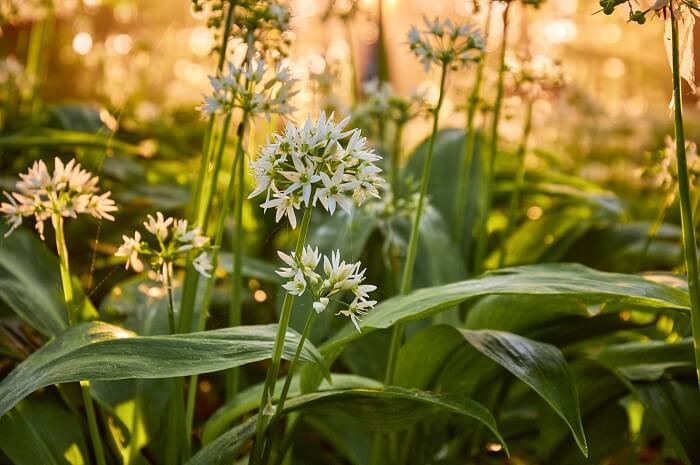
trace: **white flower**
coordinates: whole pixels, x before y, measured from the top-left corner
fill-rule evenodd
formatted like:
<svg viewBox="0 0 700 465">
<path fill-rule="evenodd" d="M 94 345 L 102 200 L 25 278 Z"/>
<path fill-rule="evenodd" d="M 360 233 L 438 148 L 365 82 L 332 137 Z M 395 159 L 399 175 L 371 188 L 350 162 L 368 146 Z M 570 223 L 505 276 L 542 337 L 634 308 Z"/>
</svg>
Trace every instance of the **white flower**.
<svg viewBox="0 0 700 465">
<path fill-rule="evenodd" d="M 195 257 L 192 264 L 196 271 L 209 279 L 214 268 L 209 255 L 205 252 L 209 246 L 209 238 L 202 235 L 199 228 L 189 228 L 187 221 L 164 216 L 161 212 L 156 212 L 155 216 L 148 215 L 148 220 L 143 223 L 148 232 L 155 236 L 157 245 L 153 247 L 147 242 L 141 240 L 141 232 L 135 231 L 133 240 L 127 236 L 123 236 L 124 242 L 115 255 L 127 257 L 126 269 L 130 266 L 136 271 L 143 271 L 143 264 L 141 258 L 148 258 L 153 269 L 157 270 L 157 278 L 165 283 L 167 271 L 170 275 L 168 279 L 172 279 L 171 272 L 174 263 L 186 260 L 190 257 Z"/>
<path fill-rule="evenodd" d="M 348 212 L 353 198 L 360 203 L 371 197 L 379 197 L 378 187 L 384 183 L 379 174 L 382 170 L 373 163 L 381 158 L 372 150 L 367 147 L 367 142 L 357 129 L 346 131 L 347 118 L 336 124 L 333 120 L 333 115 L 327 118 L 322 112 L 316 121 L 307 118 L 303 125 L 298 127 L 288 123 L 283 134 L 274 134 L 271 142 L 262 147 L 259 158 L 251 163 L 256 183 L 256 187 L 250 197 L 266 192 L 266 199 L 261 205 L 262 209 L 276 208 L 276 222 L 286 215 L 289 219 L 292 227 L 296 227 L 295 210 L 313 205 L 318 201 L 332 215 L 338 205 Z"/>
<path fill-rule="evenodd" d="M 329 298 L 325 297 L 320 297 L 319 300 L 313 303 L 312 306 L 315 311 L 320 314 L 321 313 L 326 309 L 329 303 Z"/>
<path fill-rule="evenodd" d="M 56 156 L 54 173 L 50 173 L 45 163 L 41 160 L 35 162 L 26 172 L 19 175 L 20 179 L 16 184 L 17 193 L 5 194 L 10 203 L 0 203 L 0 211 L 8 216 L 7 221 L 12 226 L 8 234 L 21 225 L 21 217 L 34 216 L 36 228 L 43 240 L 44 221 L 57 216 L 75 218 L 80 214 L 89 214 L 95 218 L 113 221 L 114 217 L 110 213 L 118 210 L 109 192 L 98 194 L 97 185 L 99 178 L 86 171 L 74 158 L 65 164 Z"/>
<path fill-rule="evenodd" d="M 213 270 L 213 266 L 207 253 L 204 252 L 199 255 L 193 260 L 192 264 L 196 271 L 205 277 L 210 278 Z"/>
<path fill-rule="evenodd" d="M 297 296 L 301 296 L 305 292 L 307 283 L 301 270 L 298 270 L 295 275 L 293 280 L 288 282 L 282 286 L 289 294 Z"/>
<path fill-rule="evenodd" d="M 455 67 L 458 63 L 462 65 L 477 61 L 481 58 L 484 48 L 484 40 L 482 34 L 475 26 L 470 24 L 456 25 L 449 20 L 441 21 L 437 18 L 431 21 L 424 17 L 425 29 L 421 31 L 413 25 L 410 29 L 407 36 L 409 47 L 428 71 L 433 64 Z"/>
<path fill-rule="evenodd" d="M 115 254 L 115 256 L 123 257 L 127 257 L 127 260 L 125 264 L 126 269 L 132 268 L 134 271 L 139 272 L 143 271 L 143 262 L 138 258 L 142 248 L 141 235 L 137 230 L 132 238 L 125 235 L 123 237 L 123 243 L 119 248 Z"/>
<path fill-rule="evenodd" d="M 356 298 L 349 304 L 347 308 L 339 311 L 336 315 L 343 315 L 349 317 L 354 325 L 358 332 L 362 332 L 359 323 L 361 321 L 361 317 L 367 314 L 369 310 L 375 306 L 377 302 L 375 301 L 362 300 Z"/>
<path fill-rule="evenodd" d="M 143 223 L 146 230 L 157 237 L 160 241 L 164 241 L 167 237 L 169 232 L 169 226 L 173 223 L 174 219 L 171 217 L 165 218 L 161 212 L 156 212 L 156 219 L 151 214 L 147 215 L 147 221 Z"/>
</svg>

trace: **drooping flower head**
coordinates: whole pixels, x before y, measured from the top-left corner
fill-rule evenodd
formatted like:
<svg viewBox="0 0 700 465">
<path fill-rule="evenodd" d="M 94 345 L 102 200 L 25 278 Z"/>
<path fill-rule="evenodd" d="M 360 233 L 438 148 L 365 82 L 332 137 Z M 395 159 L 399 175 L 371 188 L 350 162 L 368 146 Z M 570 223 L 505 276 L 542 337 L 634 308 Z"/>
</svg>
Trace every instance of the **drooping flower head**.
<svg viewBox="0 0 700 465">
<path fill-rule="evenodd" d="M 329 304 L 331 298 L 345 291 L 351 292 L 353 299 L 349 304 L 339 301 L 343 308 L 337 314 L 349 317 L 356 328 L 360 332 L 359 322 L 362 316 L 374 307 L 377 301 L 369 300 L 369 293 L 377 289 L 375 285 L 363 284 L 365 277 L 365 269 L 361 269 L 361 263 L 347 263 L 340 258 L 340 252 L 336 250 L 330 257 L 320 254 L 318 249 L 307 245 L 298 257 L 293 251 L 289 254 L 278 252 L 279 256 L 287 266 L 276 271 L 283 278 L 290 280 L 282 286 L 290 294 L 300 296 L 309 291 L 314 299 L 313 308 L 318 314 L 325 311 Z M 316 270 L 322 259 L 323 266 L 320 274 Z"/>
<path fill-rule="evenodd" d="M 315 122 L 309 118 L 300 127 L 288 122 L 284 134 L 274 134 L 271 142 L 263 146 L 259 158 L 251 163 L 256 183 L 255 190 L 250 194 L 249 199 L 266 191 L 266 201 L 261 205 L 264 209 L 276 208 L 276 222 L 286 215 L 292 227 L 296 227 L 296 210 L 319 203 L 332 215 L 338 206 L 348 212 L 353 203 L 360 205 L 370 198 L 379 198 L 379 188 L 384 182 L 379 176 L 381 170 L 374 162 L 382 158 L 367 146 L 366 140 L 357 129 L 345 130 L 349 117 L 336 124 L 332 114 L 328 118 L 323 112 Z"/>
<path fill-rule="evenodd" d="M 11 227 L 6 236 L 21 225 L 23 217 L 34 216 L 36 229 L 44 240 L 44 221 L 58 216 L 76 218 L 78 214 L 88 214 L 99 219 L 115 220 L 111 213 L 117 209 L 109 191 L 99 195 L 97 185 L 99 178 L 86 170 L 74 159 L 65 164 L 56 156 L 54 170 L 51 174 L 43 160 L 36 161 L 26 173 L 20 174 L 20 180 L 16 184 L 16 192 L 4 193 L 8 201 L 0 204 L 0 212 L 4 213 Z"/>
<path fill-rule="evenodd" d="M 133 237 L 123 236 L 123 243 L 114 255 L 127 258 L 125 265 L 127 269 L 131 268 L 138 272 L 143 271 L 144 267 L 142 259 L 147 259 L 151 265 L 158 273 L 158 279 L 165 280 L 165 271 L 169 270 L 176 261 L 183 261 L 191 252 L 195 257 L 192 264 L 197 271 L 204 276 L 209 277 L 213 268 L 207 252 L 209 248 L 209 238 L 203 235 L 198 227 L 189 227 L 187 220 L 182 220 L 166 217 L 160 212 L 156 212 L 156 216 L 148 215 L 147 220 L 144 224 L 146 231 L 150 233 L 155 240 L 153 246 L 143 239 L 140 231 L 135 231 Z"/>
<path fill-rule="evenodd" d="M 297 92 L 294 88 L 296 80 L 291 78 L 289 70 L 285 67 L 279 66 L 274 70 L 267 66 L 263 59 L 255 59 L 238 67 L 235 63 L 229 63 L 227 72 L 219 76 L 210 76 L 210 80 L 213 90 L 211 96 L 205 96 L 205 101 L 201 108 L 205 114 L 222 113 L 227 113 L 238 107 L 251 115 L 262 114 L 269 120 L 271 114 L 288 114 L 296 110 L 289 102 Z"/>
<path fill-rule="evenodd" d="M 460 24 L 455 24 L 449 19 L 441 21 L 438 17 L 431 21 L 424 17 L 424 30 L 412 25 L 408 33 L 408 43 L 411 50 L 419 59 L 427 72 L 432 65 L 445 66 L 455 69 L 481 59 L 484 49 L 484 39 L 482 34 L 476 26 L 470 23 Z"/>
</svg>

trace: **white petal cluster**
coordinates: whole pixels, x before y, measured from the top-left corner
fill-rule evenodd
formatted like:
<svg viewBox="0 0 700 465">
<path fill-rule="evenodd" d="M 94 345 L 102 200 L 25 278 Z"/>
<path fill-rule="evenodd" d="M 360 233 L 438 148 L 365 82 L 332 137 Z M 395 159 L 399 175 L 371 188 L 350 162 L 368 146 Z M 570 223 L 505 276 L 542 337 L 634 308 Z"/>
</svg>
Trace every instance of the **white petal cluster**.
<svg viewBox="0 0 700 465">
<path fill-rule="evenodd" d="M 416 89 L 406 96 L 397 94 L 389 82 L 380 82 L 375 78 L 364 84 L 363 89 L 366 99 L 355 109 L 354 118 L 370 117 L 376 119 L 380 119 L 384 122 L 389 121 L 399 124 L 404 124 L 416 117 L 428 113 L 430 106 L 430 101 L 427 89 Z"/>
<path fill-rule="evenodd" d="M 227 72 L 217 77 L 209 76 L 213 91 L 210 96 L 205 96 L 205 102 L 200 108 L 207 116 L 216 113 L 227 113 L 238 107 L 250 115 L 263 114 L 268 120 L 272 114 L 288 114 L 296 110 L 289 102 L 297 92 L 294 88 L 296 80 L 292 78 L 288 68 L 280 66 L 273 70 L 261 59 L 255 59 L 250 63 L 239 66 L 233 63 L 229 63 Z"/>
<path fill-rule="evenodd" d="M 480 60 L 483 52 L 485 44 L 483 36 L 476 26 L 470 23 L 460 24 L 455 24 L 449 19 L 441 21 L 438 17 L 431 21 L 424 17 L 424 29 L 419 29 L 415 26 L 411 26 L 408 35 L 409 47 L 428 71 L 433 64 L 449 66 L 453 69 Z"/>
<path fill-rule="evenodd" d="M 348 212 L 353 202 L 360 205 L 370 198 L 379 198 L 379 187 L 384 183 L 379 174 L 382 170 L 374 163 L 382 158 L 367 146 L 367 142 L 358 129 L 344 130 L 350 118 L 334 123 L 332 114 L 328 118 L 322 112 L 317 121 L 308 118 L 301 127 L 288 123 L 283 134 L 274 134 L 272 142 L 263 146 L 259 158 L 251 163 L 256 186 L 249 199 L 266 191 L 266 201 L 260 205 L 263 209 L 276 208 L 276 222 L 286 215 L 292 227 L 296 228 L 295 210 L 320 203 L 332 216 L 338 206 Z"/>
<path fill-rule="evenodd" d="M 330 257 L 320 254 L 317 248 L 306 246 L 298 257 L 294 252 L 288 254 L 278 251 L 279 256 L 287 266 L 276 271 L 283 278 L 290 280 L 282 286 L 289 293 L 296 296 L 302 296 L 309 289 L 314 299 L 313 308 L 317 313 L 321 313 L 327 308 L 331 297 L 345 291 L 350 291 L 354 297 L 350 304 L 339 302 L 345 307 L 336 314 L 349 317 L 356 329 L 360 331 L 359 323 L 362 317 L 375 306 L 376 301 L 369 299 L 369 293 L 377 289 L 375 285 L 363 284 L 365 277 L 365 269 L 361 269 L 361 263 L 347 263 L 341 260 L 339 251 L 333 252 Z M 315 271 L 322 259 L 324 264 L 320 273 Z"/>
<path fill-rule="evenodd" d="M 123 243 L 116 252 L 114 256 L 126 257 L 126 269 L 131 268 L 138 273 L 144 270 L 143 258 L 149 260 L 152 267 L 158 271 L 158 279 L 163 280 L 166 267 L 171 267 L 174 262 L 186 258 L 191 251 L 195 251 L 195 257 L 192 264 L 197 271 L 204 276 L 210 277 L 213 267 L 207 252 L 209 245 L 209 238 L 203 235 L 198 227 L 190 228 L 187 221 L 183 219 L 166 218 L 161 212 L 157 212 L 155 216 L 148 215 L 147 220 L 144 224 L 145 229 L 154 237 L 157 245 L 153 247 L 146 242 L 139 231 L 135 231 L 133 237 L 123 235 Z"/>
<path fill-rule="evenodd" d="M 553 95 L 563 87 L 567 79 L 560 62 L 553 60 L 545 55 L 530 56 L 525 54 L 506 56 L 505 86 L 509 94 L 522 96 L 529 99 L 540 98 Z"/>
<path fill-rule="evenodd" d="M 78 214 L 88 214 L 99 219 L 115 220 L 111 213 L 118 210 L 109 192 L 98 194 L 97 184 L 100 179 L 86 170 L 74 159 L 65 164 L 56 156 L 54 170 L 51 174 L 43 160 L 36 161 L 26 173 L 20 174 L 20 180 L 16 184 L 16 192 L 9 193 L 4 192 L 8 202 L 0 203 L 0 211 L 7 216 L 7 220 L 11 227 L 6 236 L 21 225 L 23 217 L 34 216 L 37 230 L 44 239 L 44 221 L 56 216 L 76 218 Z"/>
<path fill-rule="evenodd" d="M 648 180 L 653 187 L 661 188 L 667 191 L 675 193 L 676 186 L 678 181 L 676 142 L 674 138 L 669 135 L 665 136 L 665 147 L 660 151 L 651 154 L 650 166 L 642 171 L 642 177 Z M 700 178 L 700 155 L 699 157 L 696 143 L 690 141 L 686 141 L 686 159 L 690 184 L 696 186 Z"/>
</svg>

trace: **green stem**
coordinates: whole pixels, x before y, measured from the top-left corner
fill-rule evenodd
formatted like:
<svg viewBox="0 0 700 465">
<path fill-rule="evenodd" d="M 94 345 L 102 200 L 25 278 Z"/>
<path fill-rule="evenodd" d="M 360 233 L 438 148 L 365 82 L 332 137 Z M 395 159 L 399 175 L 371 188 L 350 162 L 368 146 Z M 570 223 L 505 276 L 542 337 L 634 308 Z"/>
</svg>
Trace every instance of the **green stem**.
<svg viewBox="0 0 700 465">
<path fill-rule="evenodd" d="M 245 178 L 243 141 L 247 119 L 245 115 L 243 120 L 239 126 L 238 133 L 237 148 L 234 163 L 234 170 L 237 164 L 237 190 L 234 202 L 234 228 L 232 248 L 233 263 L 232 278 L 232 297 L 229 312 L 229 327 L 240 326 L 242 317 L 242 299 L 243 287 L 242 282 L 243 228 L 243 205 L 245 198 Z M 232 399 L 238 390 L 239 370 L 235 368 L 227 371 L 226 384 L 226 400 Z M 231 185 L 235 184 L 232 171 Z M 224 202 L 230 202 L 230 198 L 226 198 Z"/>
<path fill-rule="evenodd" d="M 672 198 L 670 202 L 664 198 L 664 202 L 661 208 L 660 208 L 654 221 L 650 226 L 647 233 L 640 254 L 637 269 L 641 271 L 645 264 L 651 244 L 656 237 L 663 223 L 667 211 L 669 207 L 673 202 Z"/>
<path fill-rule="evenodd" d="M 467 101 L 467 120 L 465 128 L 465 142 L 463 146 L 463 153 L 462 162 L 456 188 L 455 202 L 453 212 L 452 236 L 455 243 L 461 243 L 464 225 L 464 216 L 467 200 L 467 189 L 468 185 L 467 181 L 471 173 L 476 142 L 475 123 L 475 117 L 480 99 L 481 89 L 486 62 L 487 61 L 483 55 L 477 66 L 475 78 L 473 87 Z M 484 30 L 484 42 L 488 40 L 490 29 L 490 20 L 493 1 L 489 1 L 488 5 Z M 464 254 L 467 255 L 467 263 L 469 262 L 468 258 L 469 250 L 467 249 Z"/>
<path fill-rule="evenodd" d="M 481 207 L 474 267 L 474 274 L 480 274 L 483 269 L 483 262 L 485 257 L 488 240 L 488 235 L 487 226 L 490 212 L 493 200 L 493 195 L 495 180 L 495 161 L 497 156 L 498 144 L 498 130 L 504 89 L 505 56 L 507 47 L 508 21 L 508 14 L 511 2 L 507 2 L 503 14 L 503 32 L 499 60 L 499 70 L 497 82 L 497 92 L 494 107 L 491 131 L 489 158 L 487 166 L 487 171 L 485 176 L 486 188 L 483 198 L 483 203 Z"/>
<path fill-rule="evenodd" d="M 692 210 L 689 181 L 685 148 L 685 141 L 682 110 L 681 83 L 679 56 L 679 41 L 677 20 L 674 16 L 673 8 L 669 8 L 671 20 L 672 38 L 673 99 L 674 103 L 674 119 L 678 173 L 678 183 L 685 258 L 688 278 L 688 285 L 691 307 L 691 318 L 696 364 L 696 372 L 700 383 L 700 280 L 697 251 Z"/>
<path fill-rule="evenodd" d="M 241 122 L 237 131 L 238 136 L 235 155 L 231 165 L 231 181 L 228 186 L 221 203 L 222 209 L 219 215 L 215 231 L 211 260 L 214 270 L 218 265 L 219 253 L 223 240 L 225 221 L 228 215 L 228 207 L 231 203 L 233 196 L 235 183 L 233 183 L 237 165 L 242 168 L 241 161 L 243 157 L 243 151 L 242 147 L 244 134 L 248 119 L 248 114 L 244 112 Z M 192 431 L 194 419 L 194 414 L 198 381 L 198 375 L 192 375 L 190 379 L 185 412 L 185 425 L 186 431 Z M 197 326 L 197 331 L 204 330 L 211 302 L 212 295 L 215 282 L 215 277 L 212 273 L 212 277 L 208 279 L 204 293 L 201 309 Z"/>
<path fill-rule="evenodd" d="M 391 158 L 391 176 L 392 202 L 395 213 L 397 210 L 397 206 L 400 177 L 400 172 L 401 144 L 404 126 L 403 122 L 397 122 L 394 135 Z"/>
<path fill-rule="evenodd" d="M 315 310 L 311 309 L 308 316 L 301 336 L 293 357 L 290 363 L 283 388 L 275 408 L 275 412 L 273 417 L 270 422 L 269 430 L 271 431 L 270 438 L 265 446 L 263 456 L 262 463 L 267 463 L 276 438 L 276 426 L 279 420 L 285 404 L 293 378 L 304 344 L 310 333 L 316 318 L 317 314 Z"/>
<path fill-rule="evenodd" d="M 98 465 L 106 465 L 105 455 L 97 422 L 94 406 L 90 392 L 90 385 L 89 381 L 80 381 L 81 391 L 86 412 L 86 416 L 88 421 L 88 426 L 93 446 L 96 459 Z"/>
<path fill-rule="evenodd" d="M 526 171 L 526 162 L 529 138 L 532 129 L 533 101 L 529 101 L 527 106 L 525 119 L 525 123 L 521 140 L 516 156 L 517 160 L 517 165 L 514 186 L 510 197 L 506 225 L 501 243 L 501 248 L 499 260 L 499 268 L 504 266 L 506 262 L 507 252 L 507 240 L 510 236 L 515 226 L 518 210 L 520 206 L 522 189 L 524 182 Z"/>
<path fill-rule="evenodd" d="M 442 67 L 438 102 L 434 110 L 432 129 L 427 155 L 424 162 L 418 203 L 412 224 L 406 259 L 404 265 L 399 293 L 406 294 L 411 290 L 414 266 L 416 258 L 419 235 L 420 225 L 431 172 L 434 145 L 437 136 L 439 120 L 439 113 L 443 101 L 447 71 L 447 67 L 445 63 Z M 385 374 L 385 384 L 390 385 L 394 379 L 396 359 L 403 337 L 404 326 L 401 322 L 394 325 Z"/>
<path fill-rule="evenodd" d="M 270 366 L 268 369 L 260 404 L 260 410 L 257 421 L 256 428 L 256 437 L 253 450 L 250 456 L 250 465 L 260 463 L 262 448 L 264 444 L 265 432 L 267 427 L 269 414 L 264 411 L 271 405 L 271 399 L 273 398 L 275 386 L 279 371 L 286 334 L 289 324 L 294 296 L 286 292 L 283 303 Z M 308 206 L 305 210 L 300 229 L 295 249 L 295 256 L 300 256 L 303 250 L 308 232 L 312 213 L 312 207 Z"/>
<path fill-rule="evenodd" d="M 346 39 L 349 49 L 349 56 L 351 71 L 351 78 L 352 84 L 351 88 L 352 94 L 352 106 L 356 105 L 360 99 L 359 79 L 357 67 L 357 61 L 355 55 L 355 50 L 353 42 L 353 38 L 350 21 L 349 19 L 343 19 L 344 28 L 345 28 Z"/>
<path fill-rule="evenodd" d="M 52 223 L 54 227 L 57 251 L 59 259 L 60 272 L 69 325 L 76 324 L 78 317 L 75 305 L 71 274 L 70 275 L 69 256 L 65 240 L 63 216 L 56 214 L 52 215 Z M 90 392 L 90 386 L 89 381 L 81 381 L 80 384 L 83 397 L 91 440 L 95 455 L 98 465 L 106 465 L 104 450 L 100 433 L 97 425 L 97 421 L 94 407 Z"/>
<path fill-rule="evenodd" d="M 172 283 L 171 268 L 169 263 L 166 263 L 163 267 L 163 284 L 165 292 L 167 296 L 168 302 L 168 308 L 169 330 L 170 334 L 174 334 L 176 331 L 175 312 L 173 290 Z"/>
</svg>

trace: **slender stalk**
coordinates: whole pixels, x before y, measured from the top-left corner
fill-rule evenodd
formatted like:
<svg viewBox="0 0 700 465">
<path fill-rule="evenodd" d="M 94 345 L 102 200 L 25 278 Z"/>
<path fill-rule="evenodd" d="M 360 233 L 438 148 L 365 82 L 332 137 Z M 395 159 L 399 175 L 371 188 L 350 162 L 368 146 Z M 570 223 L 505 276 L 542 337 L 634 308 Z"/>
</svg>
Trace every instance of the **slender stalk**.
<svg viewBox="0 0 700 465">
<path fill-rule="evenodd" d="M 222 209 L 219 215 L 215 231 L 211 260 L 214 269 L 218 266 L 219 253 L 223 240 L 224 227 L 225 221 L 228 215 L 228 207 L 231 203 L 233 196 L 235 183 L 234 178 L 237 166 L 242 168 L 243 150 L 243 137 L 248 119 L 248 114 L 244 113 L 240 124 L 237 130 L 238 138 L 236 142 L 236 147 L 235 156 L 231 165 L 231 181 L 228 186 L 221 203 Z M 194 419 L 194 414 L 196 399 L 196 392 L 199 376 L 193 375 L 190 379 L 187 397 L 185 415 L 185 425 L 186 431 L 192 431 Z M 202 331 L 205 326 L 206 320 L 210 306 L 215 280 L 213 275 L 208 280 L 205 290 L 198 323 L 197 330 Z"/>
<path fill-rule="evenodd" d="M 691 307 L 691 322 L 693 335 L 696 364 L 696 372 L 700 384 L 700 279 L 694 225 L 688 173 L 685 148 L 685 141 L 682 108 L 681 83 L 679 57 L 679 47 L 678 26 L 672 6 L 668 9 L 670 13 L 672 34 L 672 56 L 674 119 L 678 173 L 678 184 L 685 259 L 688 278 L 688 285 Z"/>
<path fill-rule="evenodd" d="M 262 448 L 264 444 L 265 432 L 269 423 L 268 419 L 269 415 L 265 411 L 271 404 L 271 399 L 273 398 L 275 386 L 279 371 L 286 334 L 289 324 L 294 296 L 286 292 L 283 303 L 270 366 L 268 369 L 260 404 L 260 412 L 258 416 L 256 427 L 256 436 L 254 445 L 249 462 L 251 465 L 260 463 Z M 304 247 L 309 228 L 312 212 L 312 207 L 307 207 L 304 213 L 295 249 L 295 255 L 300 256 Z"/>
<path fill-rule="evenodd" d="M 480 274 L 483 269 L 483 265 L 488 239 L 487 225 L 490 211 L 493 200 L 493 194 L 495 179 L 495 160 L 497 156 L 498 144 L 498 130 L 504 90 L 505 55 L 507 46 L 508 20 L 508 14 L 511 2 L 507 2 L 503 14 L 503 31 L 499 61 L 499 70 L 497 82 L 497 92 L 494 107 L 491 131 L 490 148 L 486 176 L 485 175 L 486 189 L 483 198 L 483 203 L 481 208 L 474 267 L 474 274 Z"/>
<path fill-rule="evenodd" d="M 453 239 L 456 243 L 460 243 L 463 232 L 464 222 L 464 212 L 466 207 L 467 197 L 467 183 L 472 167 L 474 154 L 476 143 L 475 122 L 475 118 L 481 93 L 481 89 L 486 62 L 485 57 L 482 57 L 477 66 L 475 78 L 473 87 L 467 101 L 467 120 L 465 128 L 465 142 L 463 148 L 463 154 L 460 172 L 457 183 L 455 201 L 453 213 L 452 235 Z M 484 41 L 487 42 L 490 30 L 490 21 L 493 1 L 489 1 L 487 9 L 486 20 L 484 28 Z M 465 254 L 469 254 L 469 250 L 465 250 Z"/>
<path fill-rule="evenodd" d="M 172 277 L 171 265 L 168 263 L 163 266 L 163 282 L 164 290 L 167 296 L 168 302 L 168 307 L 169 329 L 170 334 L 174 334 L 177 328 L 175 321 L 174 298 L 173 294 Z"/>
<path fill-rule="evenodd" d="M 353 38 L 350 21 L 349 19 L 344 19 L 342 20 L 344 27 L 349 50 L 349 58 L 351 70 L 351 79 L 352 83 L 351 87 L 352 95 L 352 106 L 358 103 L 360 99 L 359 76 L 358 77 L 357 61 L 355 55 L 355 50 L 353 42 Z"/>
<path fill-rule="evenodd" d="M 669 201 L 665 199 L 661 208 L 660 208 L 654 221 L 650 226 L 647 233 L 640 254 L 637 269 L 641 271 L 645 264 L 651 244 L 656 237 L 662 225 L 667 211 L 673 201 L 673 198 Z"/>
<path fill-rule="evenodd" d="M 270 438 L 265 445 L 263 454 L 262 463 L 268 463 L 270 454 L 277 435 L 276 432 L 276 426 L 279 420 L 284 407 L 299 359 L 306 340 L 309 336 L 317 315 L 316 311 L 311 309 L 308 316 L 302 333 L 294 355 L 290 363 L 283 388 L 275 408 L 275 412 L 273 417 L 270 422 L 269 430 L 271 431 Z"/>
<path fill-rule="evenodd" d="M 517 165 L 514 186 L 510 197 L 506 225 L 501 243 L 501 248 L 499 260 L 499 268 L 504 266 L 506 262 L 507 252 L 507 240 L 510 236 L 515 226 L 518 210 L 520 206 L 522 189 L 524 182 L 526 170 L 526 162 L 529 138 L 532 129 L 533 101 L 531 100 L 527 105 L 524 128 L 521 140 L 516 156 L 517 160 Z"/>
<path fill-rule="evenodd" d="M 79 316 L 77 310 L 74 300 L 74 294 L 69 264 L 69 256 L 65 239 L 64 224 L 63 217 L 59 214 L 52 215 L 52 223 L 54 228 L 57 252 L 59 257 L 60 272 L 69 325 L 76 324 Z M 90 392 L 90 385 L 89 381 L 81 381 L 80 385 L 86 412 L 89 431 L 94 452 L 98 465 L 106 465 L 104 450 L 101 437 L 98 426 L 94 407 Z"/>
<path fill-rule="evenodd" d="M 402 122 L 397 122 L 395 130 L 393 144 L 392 143 L 391 166 L 391 176 L 392 198 L 392 202 L 395 212 L 397 208 L 398 195 L 400 178 L 400 169 L 401 145 L 404 123 Z"/>
<path fill-rule="evenodd" d="M 97 422 L 95 410 L 90 391 L 90 385 L 89 381 L 80 381 L 80 386 L 87 417 L 89 431 L 93 445 L 95 455 L 98 465 L 106 465 L 105 455 Z"/>
<path fill-rule="evenodd" d="M 219 147 L 218 151 L 214 153 L 215 141 L 216 117 L 213 113 L 209 118 L 203 142 L 202 153 L 197 181 L 195 185 L 194 198 L 195 207 L 192 216 L 193 223 L 201 228 L 205 233 L 213 194 L 218 173 L 218 160 L 220 164 L 220 154 L 224 149 L 230 121 L 230 116 L 225 117 L 221 127 Z M 186 270 L 182 291 L 179 327 L 180 332 L 188 331 L 191 327 L 199 275 L 190 264 Z M 236 0 L 230 0 L 225 23 L 217 66 L 217 74 L 222 71 L 225 63 L 229 38 L 235 15 Z M 210 167 L 215 167 L 211 171 Z"/>
<path fill-rule="evenodd" d="M 245 197 L 245 158 L 243 148 L 243 139 L 246 127 L 247 117 L 245 117 L 239 126 L 238 132 L 237 148 L 234 162 L 237 170 L 237 190 L 234 202 L 234 230 L 232 248 L 233 263 L 232 278 L 232 297 L 229 312 L 229 327 L 240 326 L 242 317 L 242 297 L 243 289 L 242 280 L 243 218 L 242 214 Z M 227 371 L 226 384 L 226 400 L 232 399 L 238 390 L 239 370 L 235 368 Z M 235 183 L 232 175 L 231 184 Z M 230 202 L 230 198 L 224 200 Z"/>
<path fill-rule="evenodd" d="M 413 274 L 417 251 L 420 225 L 429 182 L 432 163 L 434 144 L 437 136 L 439 120 L 439 113 L 443 102 L 447 70 L 447 65 L 442 66 L 438 101 L 434 111 L 431 137 L 429 142 L 428 151 L 423 167 L 418 205 L 413 219 L 410 237 L 402 277 L 399 293 L 406 294 L 411 290 Z M 389 385 L 393 383 L 395 372 L 396 358 L 403 338 L 404 324 L 398 323 L 394 325 L 385 374 L 385 384 Z"/>
</svg>

